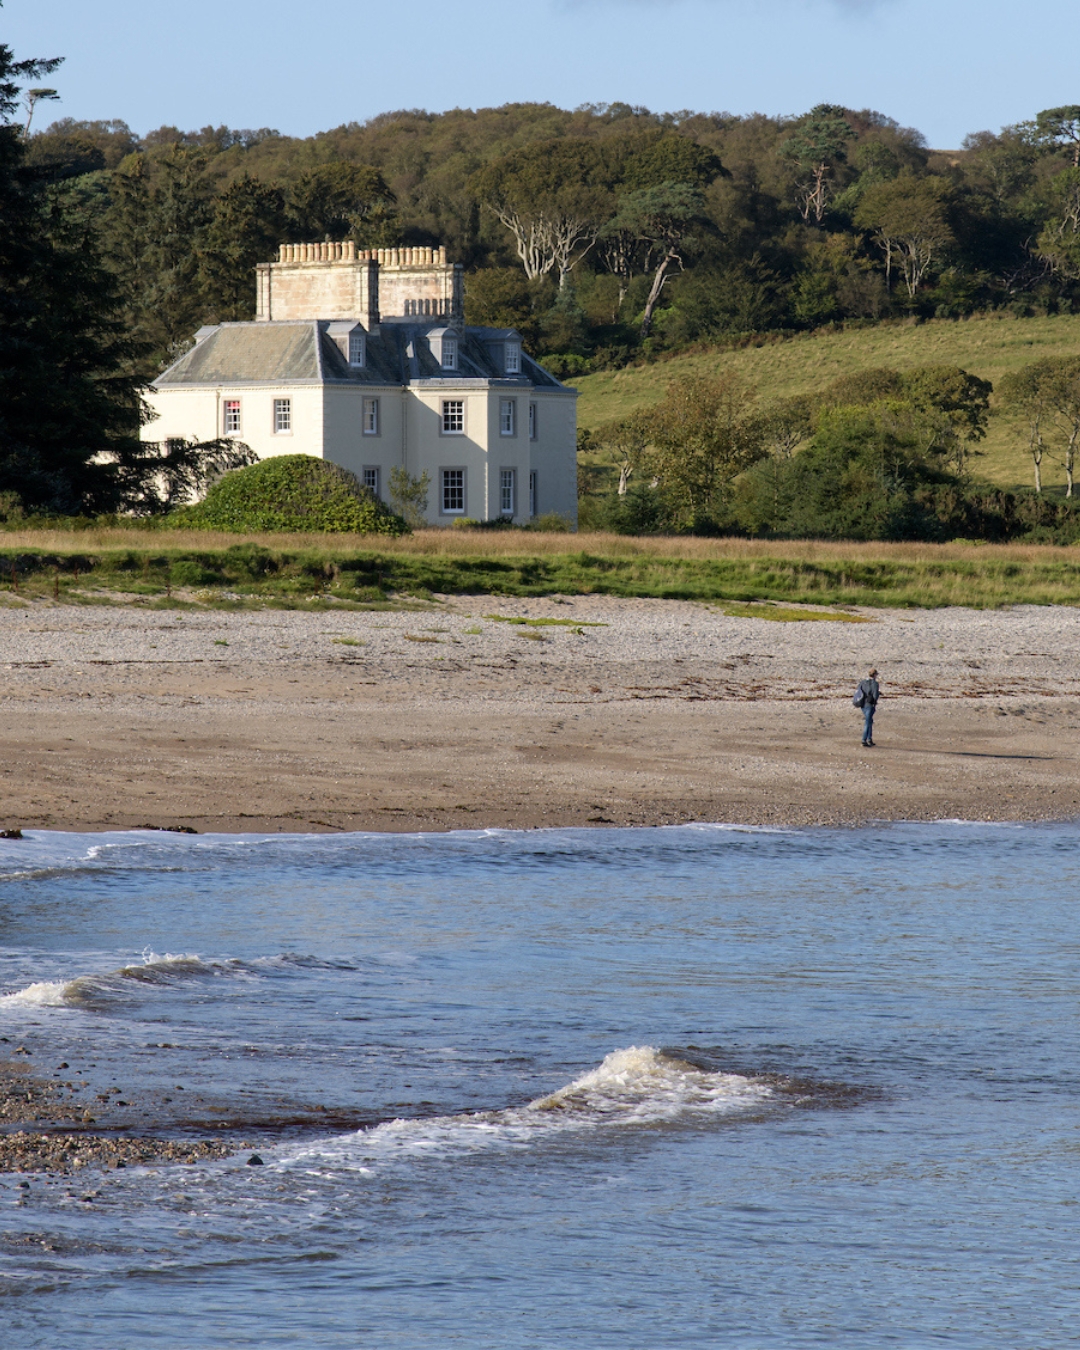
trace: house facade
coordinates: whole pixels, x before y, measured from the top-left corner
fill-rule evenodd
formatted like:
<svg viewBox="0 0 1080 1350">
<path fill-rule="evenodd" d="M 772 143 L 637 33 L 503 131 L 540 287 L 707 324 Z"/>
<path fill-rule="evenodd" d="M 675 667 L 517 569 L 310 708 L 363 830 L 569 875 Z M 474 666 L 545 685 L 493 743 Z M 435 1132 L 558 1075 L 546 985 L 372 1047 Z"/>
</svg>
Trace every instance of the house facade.
<svg viewBox="0 0 1080 1350">
<path fill-rule="evenodd" d="M 428 524 L 448 526 L 457 518 L 506 519 L 522 525 L 537 514 L 558 513 L 576 528 L 576 391 L 565 387 L 529 357 L 516 330 L 464 327 L 462 267 L 446 261 L 444 248 L 359 250 L 351 242 L 281 245 L 277 261 L 258 266 L 256 320 L 201 328 L 194 346 L 154 381 L 147 400 L 156 417 L 141 433 L 147 440 L 238 438 L 262 458 L 283 454 L 307 453 L 347 467 L 385 501 L 390 471 L 400 464 L 414 477 L 429 474 Z"/>
</svg>

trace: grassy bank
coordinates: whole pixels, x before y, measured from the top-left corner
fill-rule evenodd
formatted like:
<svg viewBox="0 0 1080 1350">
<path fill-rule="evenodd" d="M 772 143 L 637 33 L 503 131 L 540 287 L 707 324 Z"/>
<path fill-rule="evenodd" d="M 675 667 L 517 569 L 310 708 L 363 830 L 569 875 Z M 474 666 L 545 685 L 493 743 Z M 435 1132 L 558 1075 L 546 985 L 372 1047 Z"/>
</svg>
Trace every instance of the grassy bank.
<svg viewBox="0 0 1080 1350">
<path fill-rule="evenodd" d="M 230 535 L 186 532 L 182 537 L 124 529 L 77 532 L 27 531 L 0 534 L 0 602 L 9 605 L 35 600 L 93 603 L 280 605 L 295 607 L 373 606 L 442 594 L 489 594 L 523 596 L 595 594 L 731 602 L 767 600 L 824 605 L 997 607 L 1019 603 L 1080 605 L 1080 550 L 1035 546 L 892 544 L 844 544 L 453 531 L 426 531 L 397 540 L 373 540 L 364 536 Z"/>
<path fill-rule="evenodd" d="M 678 374 L 738 371 L 758 387 L 764 399 L 781 398 L 818 391 L 841 375 L 873 367 L 891 367 L 902 371 L 929 364 L 956 364 L 997 385 L 1003 375 L 1042 358 L 1074 355 L 1080 352 L 1080 315 L 1023 319 L 994 315 L 956 321 L 937 320 L 913 326 L 891 323 L 833 333 L 813 333 L 746 349 L 693 353 L 648 365 L 587 376 L 573 381 L 581 395 L 578 404 L 579 425 L 590 429 L 658 402 L 670 380 Z M 1029 487 L 1033 481 L 1024 428 L 1016 416 L 996 412 L 973 468 L 975 475 L 1004 488 Z M 1052 490 L 1065 484 L 1061 466 L 1044 463 L 1044 481 Z"/>
</svg>

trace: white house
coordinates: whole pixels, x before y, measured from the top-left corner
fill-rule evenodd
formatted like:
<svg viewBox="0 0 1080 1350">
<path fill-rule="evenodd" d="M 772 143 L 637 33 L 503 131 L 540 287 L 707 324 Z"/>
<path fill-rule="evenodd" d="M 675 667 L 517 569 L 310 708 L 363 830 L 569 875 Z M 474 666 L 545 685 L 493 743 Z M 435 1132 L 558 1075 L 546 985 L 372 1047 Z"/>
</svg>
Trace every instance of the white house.
<svg viewBox="0 0 1080 1350">
<path fill-rule="evenodd" d="M 450 525 L 455 518 L 526 520 L 542 513 L 557 512 L 576 527 L 576 391 L 565 387 L 523 352 L 519 334 L 511 329 L 464 328 L 462 266 L 447 263 L 444 248 L 359 250 L 350 242 L 281 246 L 279 260 L 257 267 L 258 307 L 256 320 L 202 328 L 192 348 L 155 380 L 147 400 L 158 417 L 142 430 L 145 439 L 238 437 L 261 457 L 304 452 L 349 468 L 385 500 L 390 469 L 401 464 L 412 476 L 430 475 L 428 523 Z"/>
</svg>

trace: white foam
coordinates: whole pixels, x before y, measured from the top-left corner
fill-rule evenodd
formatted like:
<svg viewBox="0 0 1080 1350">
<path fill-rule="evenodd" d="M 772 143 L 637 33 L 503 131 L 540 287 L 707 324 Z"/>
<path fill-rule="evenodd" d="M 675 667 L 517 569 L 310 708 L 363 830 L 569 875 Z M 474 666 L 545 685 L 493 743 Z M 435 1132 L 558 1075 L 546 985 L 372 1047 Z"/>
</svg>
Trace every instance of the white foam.
<svg viewBox="0 0 1080 1350">
<path fill-rule="evenodd" d="M 687 1113 L 726 1112 L 759 1102 L 768 1089 L 740 1075 L 713 1072 L 674 1058 L 650 1046 L 634 1046 L 608 1054 L 599 1067 L 552 1094 L 530 1103 L 526 1110 L 540 1112 L 584 1113 L 589 1116 L 609 1117 L 620 1123 L 662 1119 Z"/>
<path fill-rule="evenodd" d="M 556 1091 L 516 1108 L 413 1120 L 398 1119 L 358 1133 L 331 1139 L 278 1157 L 279 1163 L 320 1163 L 364 1171 L 377 1161 L 409 1156 L 420 1157 L 501 1148 L 524 1149 L 556 1134 L 632 1126 L 660 1126 L 695 1117 L 739 1115 L 761 1108 L 774 1094 L 769 1086 L 738 1074 L 713 1072 L 668 1055 L 652 1046 L 633 1046 L 610 1053 L 598 1067 Z"/>
<path fill-rule="evenodd" d="M 8 994 L 0 996 L 0 1005 L 24 1005 L 48 1007 L 61 1007 L 66 1005 L 65 995 L 69 982 L 59 981 L 35 982 L 24 989 Z"/>
<path fill-rule="evenodd" d="M 131 993 L 131 984 L 148 985 L 170 985 L 179 977 L 214 973 L 215 966 L 192 954 L 167 954 L 160 956 L 148 949 L 143 952 L 143 962 L 96 974 L 78 976 L 66 981 L 37 981 L 23 989 L 0 996 L 0 1006 L 78 1007 L 90 1006 L 101 999 Z"/>
</svg>

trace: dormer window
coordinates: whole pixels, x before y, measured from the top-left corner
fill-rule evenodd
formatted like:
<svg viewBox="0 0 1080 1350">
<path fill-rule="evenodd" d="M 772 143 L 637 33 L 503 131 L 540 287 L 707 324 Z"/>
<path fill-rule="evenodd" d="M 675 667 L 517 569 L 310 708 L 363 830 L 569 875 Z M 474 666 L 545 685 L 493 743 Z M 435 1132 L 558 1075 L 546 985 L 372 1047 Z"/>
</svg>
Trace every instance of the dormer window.
<svg viewBox="0 0 1080 1350">
<path fill-rule="evenodd" d="M 505 344 L 504 363 L 504 370 L 507 375 L 516 375 L 520 373 L 521 367 L 521 348 L 517 343 L 509 342 Z"/>
<path fill-rule="evenodd" d="M 351 370 L 364 368 L 366 361 L 366 332 L 361 324 L 351 320 L 335 320 L 328 323 L 326 330 L 329 337 L 333 342 Z"/>
<path fill-rule="evenodd" d="M 441 369 L 453 371 L 457 369 L 457 342 L 455 338 L 448 336 L 444 336 L 441 343 Z"/>
</svg>

